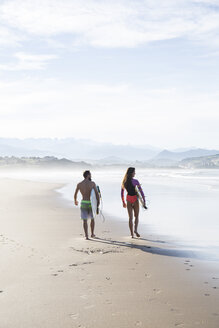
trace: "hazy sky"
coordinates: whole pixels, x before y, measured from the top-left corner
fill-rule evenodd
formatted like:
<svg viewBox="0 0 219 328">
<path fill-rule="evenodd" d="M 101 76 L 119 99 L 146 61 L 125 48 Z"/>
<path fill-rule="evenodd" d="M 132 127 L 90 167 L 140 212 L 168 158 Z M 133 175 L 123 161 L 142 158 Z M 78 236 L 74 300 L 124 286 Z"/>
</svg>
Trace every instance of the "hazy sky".
<svg viewBox="0 0 219 328">
<path fill-rule="evenodd" d="M 188 146 L 219 148 L 219 0 L 75 0 L 0 0 L 0 101 L 1 137 L 64 137 L 87 138 L 118 143 L 148 144 L 169 148 Z"/>
</svg>

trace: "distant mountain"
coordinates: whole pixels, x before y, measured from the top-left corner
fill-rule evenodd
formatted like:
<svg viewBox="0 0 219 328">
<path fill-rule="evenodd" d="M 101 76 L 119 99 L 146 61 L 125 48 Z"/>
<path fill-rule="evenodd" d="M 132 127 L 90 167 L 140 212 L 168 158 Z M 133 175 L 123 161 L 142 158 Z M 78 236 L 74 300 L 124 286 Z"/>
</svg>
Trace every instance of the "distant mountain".
<svg viewBox="0 0 219 328">
<path fill-rule="evenodd" d="M 111 165 L 126 164 L 130 163 L 129 161 L 119 157 L 113 156 L 109 156 L 98 160 L 91 161 L 91 163 L 99 165 Z"/>
<path fill-rule="evenodd" d="M 168 167 L 166 168 L 173 167 L 178 167 L 178 165 L 179 161 L 171 159 L 165 158 L 161 158 L 159 159 L 160 158 L 156 159 L 149 160 L 145 162 L 145 166 L 153 168 L 161 168 L 161 167 L 163 168 Z"/>
<path fill-rule="evenodd" d="M 197 149 L 197 147 L 181 147 L 183 148 L 178 148 L 171 150 L 174 152 L 184 152 Z"/>
<path fill-rule="evenodd" d="M 100 160 L 106 157 L 119 157 L 126 161 L 145 160 L 152 158 L 161 150 L 150 146 L 117 145 L 106 143 L 95 142 L 91 140 L 86 140 L 70 138 L 61 139 L 43 138 L 30 138 L 26 139 L 6 138 L 0 138 L 0 156 L 54 156 L 58 158 L 64 157 L 70 159 L 75 159 L 79 158 L 85 160 L 89 159 L 94 160 Z"/>
<path fill-rule="evenodd" d="M 53 138 L 29 138 L 25 139 L 7 138 L 0 138 L 0 156 L 29 157 L 53 157 L 59 159 L 65 158 L 71 161 L 85 161 L 85 162 L 97 165 L 133 165 L 145 167 L 177 167 L 182 160 L 189 158 L 198 158 L 206 156 L 212 156 L 219 154 L 219 150 L 213 150 L 197 148 L 185 149 L 181 149 L 182 151 L 161 150 L 148 145 L 143 146 L 125 145 L 116 145 L 109 143 L 96 142 L 91 140 L 68 138 L 61 139 Z"/>
<path fill-rule="evenodd" d="M 195 157 L 197 158 L 188 158 L 183 160 L 179 163 L 179 167 L 184 168 L 219 168 L 219 154 L 215 155 L 209 156 Z"/>
<path fill-rule="evenodd" d="M 198 149 L 193 149 L 186 151 L 180 152 L 176 152 L 165 150 L 162 151 L 153 158 L 154 161 L 159 160 L 165 160 L 180 161 L 184 159 L 189 158 L 205 156 L 209 156 L 219 154 L 219 150 L 214 150 L 202 149 L 196 148 Z"/>
<path fill-rule="evenodd" d="M 17 157 L 26 156 L 35 156 L 33 155 L 43 156 L 50 155 L 50 152 L 39 150 L 33 149 L 29 149 L 19 146 L 19 147 L 11 145 L 4 144 L 0 142 L 0 156 L 19 156 Z"/>
<path fill-rule="evenodd" d="M 160 159 L 155 161 L 151 160 L 145 162 L 137 161 L 130 163 L 131 162 L 124 163 L 122 159 L 116 158 L 106 158 L 100 161 L 94 161 L 93 164 L 98 165 L 103 168 L 111 166 L 112 167 L 118 167 L 126 165 L 132 165 L 136 167 L 147 168 L 182 168 L 186 169 L 197 168 L 219 168 L 219 154 L 215 155 L 190 158 L 184 159 L 178 162 L 171 160 Z M 51 156 L 39 157 L 18 157 L 10 156 L 12 157 L 5 156 L 7 157 L 0 157 L 0 169 L 17 169 L 21 168 L 42 169 L 79 169 L 89 169 L 92 165 L 83 161 L 72 161 L 68 159 L 64 158 L 59 159 L 55 157 Z"/>
</svg>

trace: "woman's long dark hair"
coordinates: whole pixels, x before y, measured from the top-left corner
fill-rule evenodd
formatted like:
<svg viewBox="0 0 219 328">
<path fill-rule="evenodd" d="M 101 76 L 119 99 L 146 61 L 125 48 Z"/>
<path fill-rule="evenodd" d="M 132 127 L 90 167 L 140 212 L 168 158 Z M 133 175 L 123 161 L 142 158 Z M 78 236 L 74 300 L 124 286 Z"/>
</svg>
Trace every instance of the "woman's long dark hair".
<svg viewBox="0 0 219 328">
<path fill-rule="evenodd" d="M 132 188 L 132 175 L 135 171 L 135 168 L 133 167 L 129 167 L 127 170 L 125 175 L 123 179 L 122 185 L 126 190 L 130 188 L 131 186 Z"/>
</svg>

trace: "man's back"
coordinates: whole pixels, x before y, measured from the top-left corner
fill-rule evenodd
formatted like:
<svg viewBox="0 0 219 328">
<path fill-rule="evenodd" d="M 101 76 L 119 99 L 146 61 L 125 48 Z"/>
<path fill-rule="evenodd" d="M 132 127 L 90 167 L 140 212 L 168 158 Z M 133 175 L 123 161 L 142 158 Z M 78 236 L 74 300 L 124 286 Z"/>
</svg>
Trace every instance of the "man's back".
<svg viewBox="0 0 219 328">
<path fill-rule="evenodd" d="M 95 183 L 91 181 L 84 179 L 86 180 L 84 180 L 78 184 L 78 188 L 82 195 L 84 201 L 85 200 L 90 200 L 91 190 L 95 187 Z"/>
</svg>

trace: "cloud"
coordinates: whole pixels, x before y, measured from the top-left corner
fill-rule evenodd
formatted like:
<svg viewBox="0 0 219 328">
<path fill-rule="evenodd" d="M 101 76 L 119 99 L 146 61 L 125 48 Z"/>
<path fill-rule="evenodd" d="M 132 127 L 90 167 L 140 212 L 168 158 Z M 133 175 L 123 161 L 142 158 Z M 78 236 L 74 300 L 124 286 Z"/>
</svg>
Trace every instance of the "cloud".
<svg viewBox="0 0 219 328">
<path fill-rule="evenodd" d="M 149 0 L 114 0 L 108 1 L 86 0 L 64 0 L 61 2 L 57 0 L 46 0 L 42 1 L 34 0 L 8 0 L 1 3 L 0 8 L 0 18 L 3 24 L 9 28 L 24 32 L 28 37 L 55 38 L 60 35 L 67 34 L 72 36 L 72 44 L 89 45 L 97 47 L 135 47 L 139 45 L 154 41 L 171 39 L 176 38 L 185 38 L 205 42 L 212 42 L 216 45 L 218 41 L 219 21 L 219 12 L 217 9 L 217 1 L 191 0 L 159 0 L 155 1 Z"/>
<path fill-rule="evenodd" d="M 10 47 L 19 46 L 21 43 L 22 42 L 26 40 L 26 37 L 20 33 L 18 33 L 9 28 L 5 27 L 0 25 L 0 46 L 3 47 Z"/>
<path fill-rule="evenodd" d="M 46 65 L 47 65 L 48 61 L 56 59 L 58 57 L 55 55 L 35 55 L 21 52 L 14 54 L 14 58 L 15 57 L 17 61 L 16 63 L 8 64 L 0 64 L 0 70 L 13 71 L 35 70 L 41 70 L 45 69 Z"/>
<path fill-rule="evenodd" d="M 12 83 L 0 82 L 0 91 L 1 95 L 0 104 L 1 132 L 3 136 L 31 137 L 41 137 L 45 136 L 56 137 L 81 137 L 82 132 L 84 138 L 122 143 L 130 142 L 139 144 L 150 143 L 160 145 L 166 143 L 171 146 L 183 145 L 184 140 L 201 146 L 201 142 L 210 145 L 212 141 L 203 137 L 201 132 L 207 122 L 219 123 L 219 93 L 191 93 L 174 88 L 152 89 L 125 84 L 86 84 L 53 79 L 26 78 Z M 193 137 L 192 122 L 196 125 L 196 132 Z M 201 129 L 198 136 L 198 125 Z M 194 141 L 195 136 L 199 142 Z M 219 133 L 215 132 L 219 137 Z"/>
</svg>

